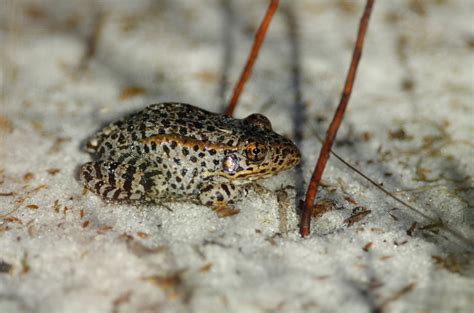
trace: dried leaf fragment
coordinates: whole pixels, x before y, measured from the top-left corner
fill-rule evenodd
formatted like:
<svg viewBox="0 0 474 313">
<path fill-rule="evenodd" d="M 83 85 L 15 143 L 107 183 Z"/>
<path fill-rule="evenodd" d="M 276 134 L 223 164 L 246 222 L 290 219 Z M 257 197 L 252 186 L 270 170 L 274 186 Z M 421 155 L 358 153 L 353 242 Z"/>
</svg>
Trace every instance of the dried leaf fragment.
<svg viewBox="0 0 474 313">
<path fill-rule="evenodd" d="M 52 175 L 53 176 L 59 173 L 60 171 L 60 169 L 56 168 L 49 168 L 51 169 L 47 169 L 48 174 Z"/>
<path fill-rule="evenodd" d="M 127 87 L 126 87 L 122 90 L 119 98 L 121 99 L 119 100 L 126 100 L 132 97 L 141 95 L 145 93 L 145 89 L 141 87 L 137 86 L 129 86 Z"/>
<path fill-rule="evenodd" d="M 345 220 L 344 221 L 347 225 L 347 227 L 349 227 L 356 223 L 360 221 L 365 217 L 371 213 L 371 210 L 369 210 L 363 207 L 357 207 L 353 209 L 352 214 L 352 215 Z"/>
<path fill-rule="evenodd" d="M 178 271 L 168 276 L 162 276 L 156 275 L 145 277 L 143 279 L 161 288 L 166 294 L 170 299 L 176 299 L 179 295 L 178 289 L 182 282 L 181 276 L 184 271 Z"/>
<path fill-rule="evenodd" d="M 2 260 L 0 260 L 0 273 L 11 273 L 11 272 L 13 268 L 14 267 L 10 264 Z"/>
<path fill-rule="evenodd" d="M 373 242 L 368 242 L 363 248 L 362 247 L 363 251 L 368 252 L 373 246 Z"/>
<path fill-rule="evenodd" d="M 326 213 L 337 209 L 337 206 L 335 201 L 328 199 L 323 199 L 319 201 L 313 206 L 313 210 L 312 213 L 313 217 L 318 218 L 322 216 L 322 215 Z"/>
</svg>

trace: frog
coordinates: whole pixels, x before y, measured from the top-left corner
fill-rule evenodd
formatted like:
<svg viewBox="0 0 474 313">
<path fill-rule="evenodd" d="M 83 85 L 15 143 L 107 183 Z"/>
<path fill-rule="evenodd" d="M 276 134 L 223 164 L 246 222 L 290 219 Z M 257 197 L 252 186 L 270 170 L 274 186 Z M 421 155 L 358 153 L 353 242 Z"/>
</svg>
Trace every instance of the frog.
<svg viewBox="0 0 474 313">
<path fill-rule="evenodd" d="M 79 175 L 84 187 L 98 195 L 108 202 L 156 203 L 160 204 L 178 201 L 190 202 L 210 207 L 221 217 L 230 216 L 240 212 L 233 205 L 243 198 L 251 187 L 258 180 L 272 176 L 294 167 L 300 162 L 301 156 L 299 149 L 292 141 L 273 131 L 270 120 L 262 114 L 254 113 L 242 119 L 208 111 L 189 104 L 174 102 L 151 104 L 140 111 L 128 115 L 105 126 L 85 141 L 84 150 L 91 154 L 93 160 L 82 165 L 79 170 Z"/>
</svg>

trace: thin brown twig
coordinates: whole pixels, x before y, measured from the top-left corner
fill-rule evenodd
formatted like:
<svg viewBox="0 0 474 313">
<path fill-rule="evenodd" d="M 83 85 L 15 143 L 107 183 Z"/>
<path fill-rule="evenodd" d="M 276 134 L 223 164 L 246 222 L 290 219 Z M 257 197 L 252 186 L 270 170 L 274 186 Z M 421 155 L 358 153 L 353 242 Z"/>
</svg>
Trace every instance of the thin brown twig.
<svg viewBox="0 0 474 313">
<path fill-rule="evenodd" d="M 362 53 L 364 40 L 368 25 L 369 20 L 373 5 L 375 0 L 367 0 L 364 12 L 360 22 L 356 43 L 353 53 L 351 64 L 349 69 L 341 99 L 331 123 L 328 129 L 325 141 L 321 149 L 318 161 L 316 165 L 306 194 L 300 226 L 300 235 L 304 237 L 310 234 L 311 213 L 317 193 L 317 190 L 322 177 L 323 172 L 329 156 L 331 148 L 336 136 L 339 127 L 341 123 L 352 92 L 353 85 L 356 75 L 357 69 Z"/>
<path fill-rule="evenodd" d="M 279 0 L 271 0 L 266 13 L 256 34 L 253 46 L 249 55 L 246 65 L 234 90 L 233 95 L 231 99 L 225 112 L 226 115 L 232 116 L 241 94 L 243 90 L 245 84 L 250 77 L 252 72 L 253 66 L 255 62 L 269 26 L 272 18 L 277 9 L 279 4 Z"/>
</svg>

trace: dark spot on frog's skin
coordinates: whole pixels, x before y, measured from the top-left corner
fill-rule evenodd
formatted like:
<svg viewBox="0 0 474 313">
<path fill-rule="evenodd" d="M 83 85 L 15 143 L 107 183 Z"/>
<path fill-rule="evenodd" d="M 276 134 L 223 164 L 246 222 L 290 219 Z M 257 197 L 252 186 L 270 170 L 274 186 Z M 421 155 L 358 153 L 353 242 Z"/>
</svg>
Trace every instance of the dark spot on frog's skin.
<svg viewBox="0 0 474 313">
<path fill-rule="evenodd" d="M 182 177 L 186 176 L 188 170 L 186 168 L 182 168 L 184 169 L 181 169 L 181 176 L 184 176 Z"/>
<path fill-rule="evenodd" d="M 82 171 L 82 175 L 83 175 L 86 182 L 90 182 L 93 178 L 89 171 Z"/>
<path fill-rule="evenodd" d="M 144 152 L 147 153 L 151 152 L 150 151 L 149 146 L 148 145 L 144 145 L 143 149 L 144 147 Z"/>
<path fill-rule="evenodd" d="M 194 151 L 198 151 L 199 149 L 199 145 L 194 145 L 193 148 Z"/>
<path fill-rule="evenodd" d="M 219 163 L 219 160 L 215 159 L 213 161 L 214 165 L 217 165 L 215 166 L 219 165 L 220 161 Z"/>
<path fill-rule="evenodd" d="M 117 189 L 114 193 L 112 197 L 113 200 L 118 200 L 119 195 L 121 194 L 121 190 L 119 189 Z"/>
<path fill-rule="evenodd" d="M 151 145 L 152 150 L 155 151 L 156 151 L 156 148 L 157 146 L 155 142 L 152 142 Z"/>
<path fill-rule="evenodd" d="M 120 133 L 118 141 L 121 145 L 122 144 L 125 142 L 125 137 L 122 133 L 121 135 Z"/>
<path fill-rule="evenodd" d="M 182 150 L 183 155 L 186 156 L 189 154 L 189 150 L 185 147 L 183 147 Z"/>
<path fill-rule="evenodd" d="M 200 190 L 202 191 L 200 192 L 205 192 L 209 191 L 214 187 L 212 185 L 208 185 Z"/>
<path fill-rule="evenodd" d="M 206 204 L 208 206 L 210 206 L 214 203 L 211 201 L 207 201 Z"/>
<path fill-rule="evenodd" d="M 198 129 L 202 129 L 203 126 L 201 122 L 194 122 L 194 127 Z"/>
<path fill-rule="evenodd" d="M 170 145 L 171 149 L 173 149 L 174 150 L 177 146 L 177 142 L 173 140 L 174 141 L 171 141 Z"/>
<path fill-rule="evenodd" d="M 178 165 L 181 165 L 181 159 L 179 158 L 175 158 L 177 157 L 173 158 L 174 163 Z"/>
<path fill-rule="evenodd" d="M 230 196 L 230 192 L 228 186 L 225 184 L 221 184 L 221 187 L 227 195 L 229 198 Z"/>
<path fill-rule="evenodd" d="M 198 157 L 202 159 L 203 158 L 205 157 L 205 153 L 201 152 L 198 154 Z"/>
<path fill-rule="evenodd" d="M 191 156 L 190 159 L 191 162 L 196 163 L 197 162 L 197 158 L 195 156 Z"/>
<path fill-rule="evenodd" d="M 118 134 L 116 133 L 115 133 L 111 135 L 111 138 L 115 140 L 118 138 Z"/>
<path fill-rule="evenodd" d="M 217 136 L 217 141 L 220 142 L 224 142 L 225 138 L 225 137 L 226 136 L 222 135 L 218 137 Z"/>
<path fill-rule="evenodd" d="M 134 125 L 130 124 L 129 126 L 128 124 L 127 130 L 131 132 L 132 131 L 134 130 Z"/>
<path fill-rule="evenodd" d="M 284 160 L 280 160 L 278 163 L 278 165 L 280 165 L 281 166 L 284 162 Z"/>
<path fill-rule="evenodd" d="M 163 163 L 162 162 L 162 158 L 158 157 L 156 157 L 155 161 L 159 164 Z"/>
<path fill-rule="evenodd" d="M 176 182 L 180 183 L 182 181 L 181 177 L 177 176 L 176 175 L 175 181 L 176 179 Z"/>
<path fill-rule="evenodd" d="M 179 133 L 183 136 L 187 135 L 188 133 L 188 129 L 185 127 L 180 127 L 179 129 Z"/>
<path fill-rule="evenodd" d="M 109 172 L 114 172 L 118 166 L 120 164 L 117 162 L 110 162 L 107 164 L 107 168 Z"/>
<path fill-rule="evenodd" d="M 125 180 L 124 184 L 123 189 L 129 192 L 131 191 L 131 187 L 133 179 L 133 176 L 135 172 L 135 168 L 133 166 L 129 166 L 126 171 L 126 173 L 121 177 Z"/>
<path fill-rule="evenodd" d="M 153 177 L 149 175 L 145 175 L 141 177 L 140 182 L 140 186 L 141 184 L 144 188 L 144 190 L 150 190 L 153 185 L 153 181 L 152 179 Z"/>
<path fill-rule="evenodd" d="M 168 146 L 167 145 L 163 145 L 162 148 L 165 153 L 169 156 L 170 150 Z"/>
<path fill-rule="evenodd" d="M 173 183 L 171 183 L 170 186 L 172 189 L 177 189 L 177 185 Z"/>
<path fill-rule="evenodd" d="M 144 163 L 140 163 L 138 166 L 139 169 L 143 172 L 147 169 L 149 165 L 148 162 L 142 162 Z"/>
<path fill-rule="evenodd" d="M 223 200 L 224 202 L 224 197 L 220 192 L 216 192 L 216 196 L 217 200 L 222 202 Z"/>
<path fill-rule="evenodd" d="M 232 146 L 234 142 L 233 140 L 229 140 L 227 143 L 227 145 L 228 145 Z"/>
<path fill-rule="evenodd" d="M 209 152 L 210 155 L 214 155 L 218 152 L 214 149 L 210 149 Z"/>
<path fill-rule="evenodd" d="M 206 162 L 204 161 L 202 161 L 201 164 L 202 167 L 206 167 Z"/>
<path fill-rule="evenodd" d="M 167 133 L 166 132 L 164 128 L 160 128 L 158 132 L 159 135 L 163 135 Z"/>
<path fill-rule="evenodd" d="M 207 125 L 207 130 L 210 132 L 214 132 L 215 131 L 215 127 L 211 125 L 209 125 L 208 127 Z"/>
<path fill-rule="evenodd" d="M 166 172 L 166 176 L 169 180 L 170 178 L 171 180 L 172 174 L 169 170 L 167 171 Z"/>
<path fill-rule="evenodd" d="M 177 115 L 180 119 L 184 119 L 186 116 L 187 115 L 186 112 L 178 112 Z"/>
</svg>

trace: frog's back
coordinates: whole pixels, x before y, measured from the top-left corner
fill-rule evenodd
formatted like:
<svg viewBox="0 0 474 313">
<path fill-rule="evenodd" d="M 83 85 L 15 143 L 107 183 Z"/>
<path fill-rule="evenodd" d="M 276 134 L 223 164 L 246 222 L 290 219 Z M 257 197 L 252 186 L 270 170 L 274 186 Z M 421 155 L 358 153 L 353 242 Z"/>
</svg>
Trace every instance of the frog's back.
<svg viewBox="0 0 474 313">
<path fill-rule="evenodd" d="M 134 113 L 106 126 L 88 140 L 86 146 L 86 150 L 100 158 L 113 158 L 115 154 L 119 154 L 125 150 L 129 150 L 133 145 L 147 138 L 152 138 L 158 136 L 171 135 L 178 139 L 183 138 L 195 140 L 198 142 L 231 146 L 236 146 L 240 138 L 245 135 L 242 126 L 241 128 L 242 120 L 235 119 L 224 115 L 210 112 L 188 104 L 178 103 L 161 103 L 157 104 L 153 104 L 138 112 Z"/>
</svg>

